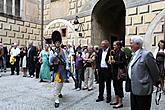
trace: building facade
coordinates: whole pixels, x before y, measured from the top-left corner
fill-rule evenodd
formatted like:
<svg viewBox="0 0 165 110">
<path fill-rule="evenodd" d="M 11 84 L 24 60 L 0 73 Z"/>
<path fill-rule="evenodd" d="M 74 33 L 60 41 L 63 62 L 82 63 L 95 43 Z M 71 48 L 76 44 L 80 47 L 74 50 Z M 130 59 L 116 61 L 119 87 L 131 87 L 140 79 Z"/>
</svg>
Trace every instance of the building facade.
<svg viewBox="0 0 165 110">
<path fill-rule="evenodd" d="M 88 44 L 99 45 L 101 40 L 108 39 L 111 43 L 115 40 L 121 40 L 126 43 L 124 44 L 129 46 L 129 37 L 136 35 L 141 35 L 144 39 L 144 46 L 149 49 L 154 49 L 160 39 L 165 39 L 164 34 L 165 1 L 165 0 L 44 0 L 44 38 L 50 38 L 53 31 L 57 30 L 61 32 L 62 34 L 64 44 L 71 44 L 87 46 Z M 33 40 L 37 46 L 41 44 L 41 7 L 41 0 L 2 0 L 2 3 L 0 0 L 0 36 L 3 42 L 7 45 L 9 45 L 13 42 L 19 42 L 22 46 L 27 44 L 27 40 Z M 79 22 L 75 22 L 76 19 Z"/>
</svg>

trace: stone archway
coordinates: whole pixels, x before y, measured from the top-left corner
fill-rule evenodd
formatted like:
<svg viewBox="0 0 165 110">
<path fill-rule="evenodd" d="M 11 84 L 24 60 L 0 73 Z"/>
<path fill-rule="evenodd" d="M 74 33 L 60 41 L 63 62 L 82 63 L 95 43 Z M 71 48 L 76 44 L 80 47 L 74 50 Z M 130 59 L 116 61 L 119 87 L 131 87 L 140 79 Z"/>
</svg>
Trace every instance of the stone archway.
<svg viewBox="0 0 165 110">
<path fill-rule="evenodd" d="M 159 22 L 161 22 L 161 21 L 165 16 L 165 9 L 161 11 L 152 21 L 149 25 L 145 35 L 144 38 L 144 47 L 148 49 L 149 50 L 153 49 L 152 48 L 151 41 L 152 43 L 152 38 L 151 38 L 155 29 Z"/>
<path fill-rule="evenodd" d="M 74 37 L 74 44 L 78 44 L 78 37 L 79 37 L 77 32 L 75 30 L 73 26 L 69 21 L 62 19 L 58 19 L 51 21 L 46 27 L 44 30 L 44 34 L 48 31 L 50 26 L 56 23 L 62 23 L 69 27 L 72 31 L 75 36 Z"/>
<path fill-rule="evenodd" d="M 100 41 L 106 39 L 110 41 L 111 43 L 111 45 L 114 40 L 123 40 L 121 41 L 125 42 L 125 16 L 126 11 L 125 9 L 125 5 L 123 1 L 124 0 L 99 0 L 94 7 L 92 13 L 92 35 L 91 40 L 93 45 L 98 44 L 100 44 Z"/>
</svg>

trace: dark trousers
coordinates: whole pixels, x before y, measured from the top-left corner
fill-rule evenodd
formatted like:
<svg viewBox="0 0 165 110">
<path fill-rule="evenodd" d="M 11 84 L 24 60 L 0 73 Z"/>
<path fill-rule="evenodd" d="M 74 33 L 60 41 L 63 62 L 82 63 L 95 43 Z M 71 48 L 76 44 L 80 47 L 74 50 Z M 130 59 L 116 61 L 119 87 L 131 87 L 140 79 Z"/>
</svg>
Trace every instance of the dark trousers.
<svg viewBox="0 0 165 110">
<path fill-rule="evenodd" d="M 105 98 L 103 97 L 105 85 L 106 82 L 107 99 L 108 100 L 112 101 L 111 100 L 111 79 L 110 74 L 111 74 L 109 69 L 105 68 L 103 68 L 99 70 L 99 94 L 98 98 L 101 99 Z"/>
<path fill-rule="evenodd" d="M 32 76 L 33 75 L 34 77 L 35 67 L 35 62 L 31 60 L 29 60 L 28 64 L 29 62 L 29 75 Z"/>
<path fill-rule="evenodd" d="M 151 106 L 151 103 L 152 95 L 140 96 L 135 95 L 131 93 L 131 97 L 130 95 L 131 99 L 131 110 L 150 110 Z"/>
<path fill-rule="evenodd" d="M 80 70 L 76 70 L 76 76 L 75 74 L 76 78 L 75 87 L 76 89 L 79 88 L 81 89 L 82 80 L 81 79 L 81 75 L 83 71 L 82 69 L 78 69 Z"/>
<path fill-rule="evenodd" d="M 39 78 L 40 69 L 41 65 L 38 61 L 36 64 L 36 78 Z"/>
<path fill-rule="evenodd" d="M 95 77 L 95 81 L 98 82 L 98 71 L 95 69 L 94 73 Z"/>
<path fill-rule="evenodd" d="M 16 58 L 16 62 L 12 65 L 11 66 L 11 75 L 14 75 L 15 67 L 16 69 L 17 75 L 19 75 L 19 70 L 20 66 L 19 65 L 20 57 L 17 56 Z"/>
<path fill-rule="evenodd" d="M 121 80 L 114 79 L 113 82 L 114 89 L 115 93 L 115 95 L 120 96 L 118 97 L 122 98 L 124 97 L 123 88 L 123 81 Z"/>
</svg>

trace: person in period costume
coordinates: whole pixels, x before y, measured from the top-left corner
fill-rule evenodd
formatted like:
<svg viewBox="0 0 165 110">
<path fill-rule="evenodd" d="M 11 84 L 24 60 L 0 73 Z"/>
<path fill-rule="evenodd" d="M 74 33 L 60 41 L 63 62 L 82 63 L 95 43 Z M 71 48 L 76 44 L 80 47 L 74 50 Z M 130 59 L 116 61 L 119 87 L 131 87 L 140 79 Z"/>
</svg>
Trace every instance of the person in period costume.
<svg viewBox="0 0 165 110">
<path fill-rule="evenodd" d="M 41 63 L 40 73 L 39 77 L 40 75 L 40 82 L 47 81 L 51 81 L 50 67 L 49 64 L 49 56 L 50 54 L 48 48 L 50 47 L 46 44 L 44 48 L 45 49 L 41 51 L 40 56 L 42 64 Z"/>
<path fill-rule="evenodd" d="M 14 43 L 14 45 L 10 52 L 10 56 L 11 54 L 10 58 L 11 70 L 11 75 L 14 75 L 15 67 L 16 69 L 17 75 L 19 75 L 19 71 L 20 65 L 19 66 L 20 56 L 20 50 L 17 46 L 17 43 Z"/>
<path fill-rule="evenodd" d="M 59 97 L 62 97 L 61 91 L 63 86 L 63 84 L 66 78 L 66 68 L 68 68 L 68 63 L 66 61 L 66 57 L 64 51 L 61 47 L 60 45 L 61 45 L 62 40 L 61 35 L 59 31 L 54 31 L 52 34 L 52 38 L 54 45 L 55 43 L 54 55 L 51 59 L 51 63 L 55 64 L 54 65 L 54 74 L 55 72 L 54 76 L 55 74 L 54 78 L 55 88 L 54 92 L 55 100 L 55 107 L 58 108 L 59 106 Z"/>
<path fill-rule="evenodd" d="M 130 80 L 131 90 L 130 89 L 131 95 L 130 93 L 131 110 L 150 110 L 151 106 L 152 96 L 153 89 L 153 85 L 158 86 L 159 78 L 159 69 L 157 65 L 156 61 L 151 52 L 148 51 L 142 48 L 143 42 L 143 38 L 139 36 L 132 36 L 130 39 L 130 45 L 133 52 L 133 55 L 130 62 L 129 61 L 128 70 L 128 75 Z"/>
<path fill-rule="evenodd" d="M 97 64 L 98 71 L 99 81 L 99 95 L 97 100 L 95 101 L 98 102 L 103 101 L 104 99 L 104 94 L 105 82 L 106 84 L 106 93 L 107 91 L 106 103 L 112 102 L 111 101 L 111 80 L 112 76 L 111 71 L 111 64 L 108 63 L 109 58 L 110 54 L 109 41 L 107 40 L 103 40 L 101 43 L 101 48 L 99 49 L 98 56 L 97 61 L 98 59 Z"/>
</svg>

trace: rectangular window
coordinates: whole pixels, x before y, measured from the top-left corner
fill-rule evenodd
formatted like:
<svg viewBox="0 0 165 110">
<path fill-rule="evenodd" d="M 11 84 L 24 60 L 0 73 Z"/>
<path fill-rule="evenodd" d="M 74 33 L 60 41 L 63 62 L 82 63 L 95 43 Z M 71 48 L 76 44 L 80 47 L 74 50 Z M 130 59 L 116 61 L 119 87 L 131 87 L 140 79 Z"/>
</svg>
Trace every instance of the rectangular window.
<svg viewBox="0 0 165 110">
<path fill-rule="evenodd" d="M 19 17 L 20 15 L 20 0 L 15 0 L 15 16 Z"/>
<path fill-rule="evenodd" d="M 0 0 L 0 13 L 4 13 L 4 0 Z"/>
<path fill-rule="evenodd" d="M 6 0 L 6 9 L 7 13 L 5 14 L 12 15 L 12 0 Z"/>
</svg>

